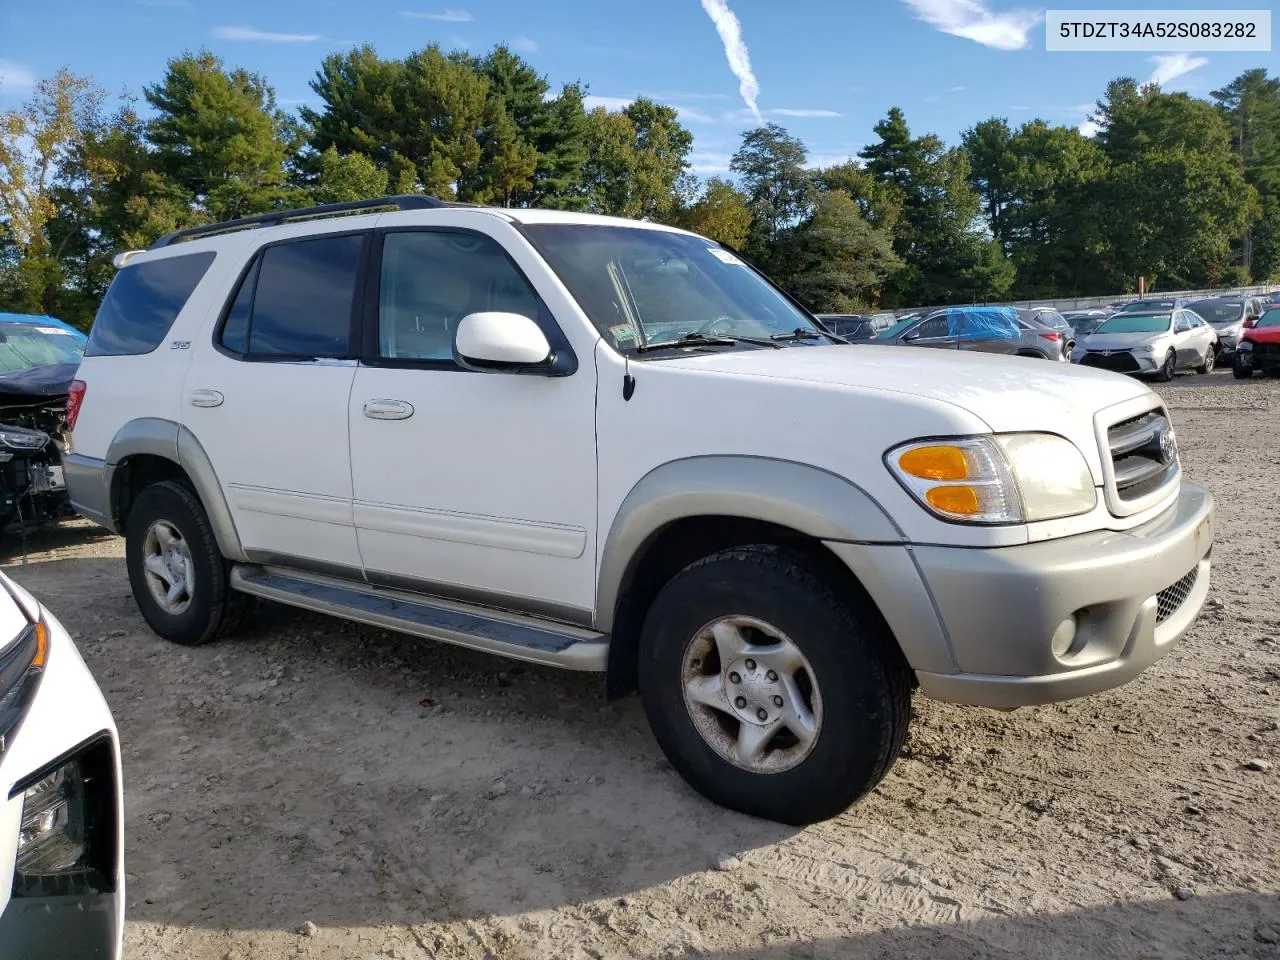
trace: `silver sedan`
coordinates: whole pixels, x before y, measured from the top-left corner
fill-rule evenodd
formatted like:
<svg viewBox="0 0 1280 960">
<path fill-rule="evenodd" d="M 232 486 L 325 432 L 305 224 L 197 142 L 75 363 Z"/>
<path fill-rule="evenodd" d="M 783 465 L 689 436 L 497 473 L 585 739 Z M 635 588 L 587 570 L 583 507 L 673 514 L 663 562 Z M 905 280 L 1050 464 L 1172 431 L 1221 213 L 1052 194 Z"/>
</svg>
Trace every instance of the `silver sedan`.
<svg viewBox="0 0 1280 960">
<path fill-rule="evenodd" d="M 1072 359 L 1082 364 L 1124 373 L 1154 375 L 1158 380 L 1169 381 L 1180 370 L 1193 370 L 1202 374 L 1212 372 L 1219 348 L 1217 333 L 1198 314 L 1183 308 L 1162 311 L 1120 313 L 1110 317 L 1077 344 Z"/>
</svg>

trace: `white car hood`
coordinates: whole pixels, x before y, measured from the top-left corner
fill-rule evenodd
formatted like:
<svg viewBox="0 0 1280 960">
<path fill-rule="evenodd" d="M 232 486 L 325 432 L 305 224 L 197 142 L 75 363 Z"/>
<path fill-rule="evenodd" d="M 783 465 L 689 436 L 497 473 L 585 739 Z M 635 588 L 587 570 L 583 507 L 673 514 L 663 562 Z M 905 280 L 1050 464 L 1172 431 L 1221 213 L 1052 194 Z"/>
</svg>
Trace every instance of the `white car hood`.
<svg viewBox="0 0 1280 960">
<path fill-rule="evenodd" d="M 1098 444 L 1094 428 L 1094 415 L 1102 409 L 1141 397 L 1151 397 L 1153 407 L 1158 404 L 1152 391 L 1139 381 L 1111 372 L 1029 358 L 914 347 L 870 345 L 833 345 L 772 350 L 742 350 L 698 354 L 649 362 L 707 373 L 783 379 L 846 387 L 853 391 L 875 390 L 928 398 L 962 408 L 985 422 L 993 432 L 1038 431 L 1058 433 L 1077 443 L 1100 479 Z"/>
</svg>

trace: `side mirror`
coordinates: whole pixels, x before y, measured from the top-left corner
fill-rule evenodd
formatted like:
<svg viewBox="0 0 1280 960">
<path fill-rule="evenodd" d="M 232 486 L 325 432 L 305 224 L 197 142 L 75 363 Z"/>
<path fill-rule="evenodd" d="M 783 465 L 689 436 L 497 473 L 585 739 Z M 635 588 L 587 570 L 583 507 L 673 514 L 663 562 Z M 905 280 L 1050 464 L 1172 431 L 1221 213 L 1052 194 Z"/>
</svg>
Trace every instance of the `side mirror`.
<svg viewBox="0 0 1280 960">
<path fill-rule="evenodd" d="M 544 333 L 533 320 L 520 314 L 501 312 L 481 312 L 467 315 L 460 321 L 455 334 L 453 350 L 455 361 L 466 369 L 487 372 L 543 372 L 550 366 L 553 359 L 550 345 Z"/>
<path fill-rule="evenodd" d="M 909 332 L 903 336 L 903 340 L 908 342 L 918 340 L 921 335 L 918 329 Z"/>
</svg>

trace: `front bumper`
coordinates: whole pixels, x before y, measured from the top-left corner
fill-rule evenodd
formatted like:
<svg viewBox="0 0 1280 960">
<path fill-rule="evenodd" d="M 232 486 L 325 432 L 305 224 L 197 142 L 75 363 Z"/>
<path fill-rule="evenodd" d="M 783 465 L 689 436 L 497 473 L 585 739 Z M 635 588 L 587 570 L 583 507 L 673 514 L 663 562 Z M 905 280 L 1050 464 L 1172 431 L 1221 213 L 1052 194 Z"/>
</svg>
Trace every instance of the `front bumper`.
<svg viewBox="0 0 1280 960">
<path fill-rule="evenodd" d="M 1015 547 L 988 549 L 918 546 L 912 550 L 954 657 L 954 672 L 916 669 L 922 693 L 939 700 L 999 708 L 1013 708 L 1075 698 L 1118 686 L 1132 679 L 1171 649 L 1195 621 L 1209 588 L 1213 498 L 1206 490 L 1184 481 L 1176 505 L 1145 525 L 1123 532 L 1105 531 Z M 1064 656 L 1054 655 L 1050 642 L 1064 620 L 1075 617 L 1075 641 Z"/>
<path fill-rule="evenodd" d="M 115 726 L 107 705 L 69 636 L 46 610 L 45 618 L 50 628 L 49 662 L 28 712 L 0 758 L 0 956 L 7 960 L 45 960 L 67 957 L 115 960 L 121 956 L 124 913 L 122 798 L 119 752 Z M 105 839 L 96 849 L 94 872 L 43 878 L 23 878 L 20 891 L 15 870 L 24 791 L 32 783 L 73 759 L 95 765 L 93 809 L 99 814 L 93 835 Z"/>
<path fill-rule="evenodd" d="M 1158 360 L 1150 354 L 1124 350 L 1112 351 L 1087 351 L 1079 355 L 1078 363 L 1085 366 L 1090 366 L 1115 372 L 1140 375 L 1153 374 L 1159 371 L 1162 360 Z"/>
</svg>

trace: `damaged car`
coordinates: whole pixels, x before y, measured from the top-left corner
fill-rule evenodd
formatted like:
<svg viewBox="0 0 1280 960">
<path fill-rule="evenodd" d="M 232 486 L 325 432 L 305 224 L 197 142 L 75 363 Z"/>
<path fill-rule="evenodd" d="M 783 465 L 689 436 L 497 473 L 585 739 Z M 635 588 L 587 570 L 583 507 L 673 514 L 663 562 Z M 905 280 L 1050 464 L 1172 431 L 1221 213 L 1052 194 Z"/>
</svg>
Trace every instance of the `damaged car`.
<svg viewBox="0 0 1280 960">
<path fill-rule="evenodd" d="M 74 516 L 66 491 L 61 460 L 67 451 L 66 413 L 71 385 L 85 349 L 86 337 L 69 325 L 48 317 L 19 314 L 0 314 L 0 534 Z"/>
</svg>

